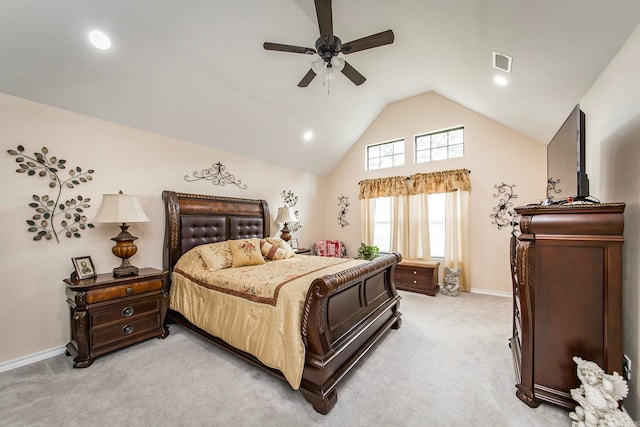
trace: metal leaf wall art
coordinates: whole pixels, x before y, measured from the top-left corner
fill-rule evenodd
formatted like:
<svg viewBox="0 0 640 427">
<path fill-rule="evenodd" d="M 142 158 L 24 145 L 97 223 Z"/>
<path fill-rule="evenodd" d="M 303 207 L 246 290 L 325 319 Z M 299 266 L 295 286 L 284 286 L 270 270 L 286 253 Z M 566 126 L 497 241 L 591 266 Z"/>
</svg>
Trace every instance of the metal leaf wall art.
<svg viewBox="0 0 640 427">
<path fill-rule="evenodd" d="M 349 225 L 349 223 L 346 218 L 346 215 L 348 211 L 348 207 L 350 206 L 349 197 L 344 195 L 338 197 L 339 214 L 338 215 L 338 224 L 343 228 Z"/>
<path fill-rule="evenodd" d="M 35 210 L 35 214 L 27 222 L 29 232 L 36 233 L 32 240 L 50 240 L 54 238 L 59 243 L 59 235 L 64 234 L 67 238 L 76 237 L 81 237 L 81 231 L 87 228 L 94 228 L 93 224 L 87 222 L 87 218 L 84 214 L 85 209 L 90 207 L 90 199 L 79 195 L 74 198 L 63 200 L 62 193 L 64 189 L 73 189 L 77 186 L 91 181 L 94 170 L 90 169 L 86 171 L 79 167 L 71 168 L 67 170 L 68 178 L 64 178 L 61 171 L 67 168 L 67 160 L 53 156 L 49 157 L 48 147 L 42 147 L 41 152 L 36 152 L 31 156 L 24 154 L 25 148 L 19 144 L 15 150 L 11 149 L 6 151 L 13 156 L 20 167 L 15 172 L 49 179 L 49 189 L 57 190 L 57 194 L 33 195 L 29 206 Z"/>
<path fill-rule="evenodd" d="M 493 208 L 494 213 L 489 215 L 493 218 L 492 223 L 497 225 L 498 229 L 511 225 L 516 213 L 510 209 L 514 206 L 511 200 L 519 197 L 513 193 L 514 185 L 508 185 L 503 182 L 499 185 L 494 185 L 494 188 L 497 189 L 497 193 L 492 196 L 495 198 L 499 198 L 499 202 L 497 206 Z"/>
<path fill-rule="evenodd" d="M 288 191 L 284 191 L 281 193 L 283 201 L 285 207 L 295 207 L 298 202 L 298 197 L 290 190 Z M 295 232 L 302 228 L 302 226 L 299 220 L 299 211 L 296 209 L 294 209 L 295 216 L 298 220 L 298 222 L 292 223 L 288 225 L 290 232 Z"/>
<path fill-rule="evenodd" d="M 247 189 L 247 185 L 242 184 L 241 180 L 236 179 L 234 175 L 226 171 L 226 167 L 221 162 L 213 163 L 210 168 L 204 169 L 199 173 L 196 171 L 193 172 L 193 178 L 185 174 L 184 179 L 188 182 L 193 182 L 203 180 L 211 181 L 213 185 L 224 186 L 227 184 L 231 184 L 236 186 L 241 189 Z"/>
</svg>

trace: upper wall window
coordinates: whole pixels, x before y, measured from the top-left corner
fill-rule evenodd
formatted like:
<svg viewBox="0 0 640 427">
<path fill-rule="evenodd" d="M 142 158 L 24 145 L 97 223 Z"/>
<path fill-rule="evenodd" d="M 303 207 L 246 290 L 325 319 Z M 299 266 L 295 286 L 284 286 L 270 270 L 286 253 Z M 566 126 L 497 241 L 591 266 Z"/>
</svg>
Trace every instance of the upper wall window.
<svg viewBox="0 0 640 427">
<path fill-rule="evenodd" d="M 421 163 L 440 160 L 463 157 L 464 153 L 464 128 L 461 127 L 453 129 L 415 136 L 415 159 L 416 163 Z"/>
<path fill-rule="evenodd" d="M 405 159 L 405 143 L 404 139 L 401 139 L 393 141 L 367 146 L 367 170 L 372 170 L 404 165 Z"/>
</svg>

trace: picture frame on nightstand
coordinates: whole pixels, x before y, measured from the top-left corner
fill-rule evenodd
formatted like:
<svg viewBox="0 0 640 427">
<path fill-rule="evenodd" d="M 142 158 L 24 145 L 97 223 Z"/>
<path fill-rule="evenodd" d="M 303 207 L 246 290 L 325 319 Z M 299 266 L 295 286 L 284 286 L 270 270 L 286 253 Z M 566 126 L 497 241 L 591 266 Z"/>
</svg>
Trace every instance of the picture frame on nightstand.
<svg viewBox="0 0 640 427">
<path fill-rule="evenodd" d="M 289 243 L 292 249 L 296 250 L 300 247 L 299 246 L 297 238 L 292 238 Z"/>
<path fill-rule="evenodd" d="M 81 280 L 84 279 L 96 277 L 96 273 L 94 265 L 90 256 L 72 257 L 72 262 L 75 270 L 71 277 L 76 277 Z"/>
</svg>

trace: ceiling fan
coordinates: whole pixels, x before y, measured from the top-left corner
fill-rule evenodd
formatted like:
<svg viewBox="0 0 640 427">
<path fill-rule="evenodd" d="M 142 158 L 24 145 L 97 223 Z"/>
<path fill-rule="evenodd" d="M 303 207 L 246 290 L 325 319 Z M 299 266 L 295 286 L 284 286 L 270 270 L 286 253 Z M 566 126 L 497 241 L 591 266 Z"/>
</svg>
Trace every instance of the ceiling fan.
<svg viewBox="0 0 640 427">
<path fill-rule="evenodd" d="M 324 72 L 326 77 L 335 70 L 340 71 L 356 85 L 358 86 L 364 83 L 366 78 L 342 58 L 338 58 L 338 54 L 348 54 L 393 43 L 395 34 L 390 30 L 375 34 L 343 44 L 341 40 L 333 34 L 332 9 L 331 0 L 314 0 L 320 33 L 320 37 L 315 41 L 315 49 L 311 48 L 267 42 L 263 44 L 264 49 L 269 50 L 313 55 L 318 54 L 320 59 L 314 62 L 311 68 L 298 84 L 298 87 L 307 87 L 319 72 Z"/>
</svg>

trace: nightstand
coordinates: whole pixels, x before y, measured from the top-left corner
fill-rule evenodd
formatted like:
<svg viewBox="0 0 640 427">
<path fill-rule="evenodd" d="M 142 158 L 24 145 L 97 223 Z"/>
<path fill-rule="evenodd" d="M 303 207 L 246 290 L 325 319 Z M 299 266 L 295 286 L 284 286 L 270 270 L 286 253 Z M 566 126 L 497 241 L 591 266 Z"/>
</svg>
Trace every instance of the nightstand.
<svg viewBox="0 0 640 427">
<path fill-rule="evenodd" d="M 167 282 L 167 273 L 153 268 L 140 269 L 138 276 L 115 277 L 110 273 L 83 280 L 65 278 L 67 301 L 70 307 L 71 333 L 71 340 L 66 347 L 66 354 L 73 356 L 74 368 L 85 368 L 91 365 L 96 357 L 152 337 L 165 338 L 170 332 L 164 324 L 168 301 Z"/>
<path fill-rule="evenodd" d="M 439 290 L 438 279 L 438 274 L 439 262 L 414 259 L 401 260 L 395 267 L 394 278 L 395 285 L 397 289 L 421 293 L 431 296 L 436 296 Z"/>
</svg>

